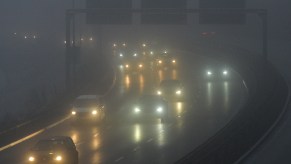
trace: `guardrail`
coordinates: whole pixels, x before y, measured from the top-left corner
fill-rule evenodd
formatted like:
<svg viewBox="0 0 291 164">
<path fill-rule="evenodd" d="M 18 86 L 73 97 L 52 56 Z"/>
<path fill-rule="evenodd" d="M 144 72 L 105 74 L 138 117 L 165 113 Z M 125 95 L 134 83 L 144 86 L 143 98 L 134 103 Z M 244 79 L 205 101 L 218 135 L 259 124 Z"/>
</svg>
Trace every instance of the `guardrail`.
<svg viewBox="0 0 291 164">
<path fill-rule="evenodd" d="M 205 164 L 222 163 L 224 164 L 233 163 L 252 147 L 266 132 L 269 128 L 281 114 L 288 95 L 287 85 L 282 77 L 269 62 L 257 56 L 246 54 L 238 54 L 238 52 L 242 53 L 242 50 L 234 52 L 234 49 L 225 50 L 220 44 L 218 47 L 212 46 L 211 48 L 216 55 L 211 58 L 225 62 L 231 65 L 233 69 L 240 73 L 244 79 L 250 91 L 250 97 L 242 110 L 239 111 L 229 123 L 211 138 L 177 162 L 178 163 L 186 163 Z M 229 55 L 219 54 L 222 51 Z M 207 48 L 209 49 L 209 44 Z"/>
</svg>

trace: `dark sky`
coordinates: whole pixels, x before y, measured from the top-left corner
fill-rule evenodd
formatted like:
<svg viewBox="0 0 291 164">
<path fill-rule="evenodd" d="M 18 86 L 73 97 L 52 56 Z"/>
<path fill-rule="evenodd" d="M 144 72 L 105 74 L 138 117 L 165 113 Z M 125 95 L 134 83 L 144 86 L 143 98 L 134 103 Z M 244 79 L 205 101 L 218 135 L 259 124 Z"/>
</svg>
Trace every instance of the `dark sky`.
<svg viewBox="0 0 291 164">
<path fill-rule="evenodd" d="M 70 8 L 72 4 L 72 0 L 1 0 L 0 5 L 0 35 L 16 32 L 23 33 L 44 33 L 44 32 L 48 34 L 58 32 L 63 32 L 64 28 L 65 9 Z M 290 11 L 291 1 L 289 0 L 247 0 L 247 8 L 264 8 L 269 9 L 270 21 L 270 31 L 274 33 L 278 32 L 278 34 L 291 36 L 291 9 Z M 81 3 L 85 3 L 85 1 L 76 0 L 77 6 Z M 196 4 L 199 2 L 197 1 L 191 4 Z"/>
</svg>

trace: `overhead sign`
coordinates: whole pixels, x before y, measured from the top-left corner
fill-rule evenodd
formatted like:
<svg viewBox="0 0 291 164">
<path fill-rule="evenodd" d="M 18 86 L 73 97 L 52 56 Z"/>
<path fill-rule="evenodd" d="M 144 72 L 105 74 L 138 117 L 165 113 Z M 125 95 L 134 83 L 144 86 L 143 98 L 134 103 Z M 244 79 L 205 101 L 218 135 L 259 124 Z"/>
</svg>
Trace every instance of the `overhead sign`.
<svg viewBox="0 0 291 164">
<path fill-rule="evenodd" d="M 236 12 L 235 9 L 245 9 L 246 7 L 246 0 L 199 0 L 199 8 L 202 9 L 218 9 L 216 10 L 212 10 L 216 12 L 204 12 L 199 14 L 199 23 L 202 24 L 245 24 L 246 22 L 246 14 L 241 12 Z M 227 9 L 231 9 L 232 10 L 227 10 Z"/>
<path fill-rule="evenodd" d="M 88 13 L 86 17 L 87 23 L 88 24 L 131 24 L 132 22 L 132 13 L 130 12 L 121 12 L 123 13 L 118 12 L 114 12 L 110 13 L 106 12 L 99 12 L 97 13 Z M 131 9 L 132 7 L 132 0 L 86 0 L 86 8 L 88 9 L 92 9 L 96 8 L 101 9 Z"/>
<path fill-rule="evenodd" d="M 182 10 L 187 8 L 187 0 L 141 0 L 141 8 L 144 9 L 159 9 L 163 10 L 164 9 L 165 10 L 159 13 L 142 13 L 141 16 L 141 23 L 144 24 L 186 24 L 187 22 L 187 14 L 185 13 L 178 13 L 180 12 L 172 13 L 174 12 L 167 13 L 168 8 L 169 9 L 180 9 Z"/>
</svg>

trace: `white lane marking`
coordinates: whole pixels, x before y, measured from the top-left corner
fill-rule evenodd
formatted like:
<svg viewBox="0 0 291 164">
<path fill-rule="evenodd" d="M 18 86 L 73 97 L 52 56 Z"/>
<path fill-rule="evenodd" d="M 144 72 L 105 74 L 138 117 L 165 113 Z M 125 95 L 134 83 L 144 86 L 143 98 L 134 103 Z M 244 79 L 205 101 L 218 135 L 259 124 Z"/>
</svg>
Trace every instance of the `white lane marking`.
<svg viewBox="0 0 291 164">
<path fill-rule="evenodd" d="M 141 148 L 137 147 L 133 149 L 133 152 L 135 152 L 139 150 Z"/>
<path fill-rule="evenodd" d="M 82 144 L 86 142 L 79 142 L 74 145 L 78 146 Z"/>
<path fill-rule="evenodd" d="M 151 138 L 147 140 L 147 143 L 152 142 L 154 140 Z"/>
<path fill-rule="evenodd" d="M 118 162 L 124 159 L 123 155 L 122 157 L 119 158 L 114 161 L 117 162 Z"/>
<path fill-rule="evenodd" d="M 70 116 L 67 117 L 57 122 L 42 129 L 32 133 L 28 135 L 27 136 L 13 142 L 7 145 L 0 148 L 0 152 L 12 147 L 17 145 L 18 144 L 34 137 L 51 128 L 58 125 L 59 124 L 63 122 L 69 118 Z"/>
</svg>

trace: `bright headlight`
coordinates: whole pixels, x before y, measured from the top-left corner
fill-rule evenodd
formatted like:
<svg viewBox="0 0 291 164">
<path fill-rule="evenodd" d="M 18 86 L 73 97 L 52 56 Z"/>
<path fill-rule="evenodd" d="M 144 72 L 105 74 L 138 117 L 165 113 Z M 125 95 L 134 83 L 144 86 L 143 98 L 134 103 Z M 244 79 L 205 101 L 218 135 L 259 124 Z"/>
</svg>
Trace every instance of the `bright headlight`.
<svg viewBox="0 0 291 164">
<path fill-rule="evenodd" d="M 91 113 L 93 114 L 91 115 L 96 115 L 97 114 L 97 110 L 93 110 Z"/>
<path fill-rule="evenodd" d="M 139 64 L 139 68 L 142 68 L 144 66 L 141 64 Z"/>
<path fill-rule="evenodd" d="M 172 60 L 172 63 L 176 63 L 176 60 Z"/>
<path fill-rule="evenodd" d="M 213 74 L 212 73 L 211 71 L 207 71 L 207 75 L 209 76 Z"/>
<path fill-rule="evenodd" d="M 160 95 L 163 93 L 161 91 L 157 91 L 157 94 Z"/>
<path fill-rule="evenodd" d="M 223 75 L 227 75 L 228 73 L 228 71 L 224 70 L 223 73 Z"/>
<path fill-rule="evenodd" d="M 61 161 L 62 160 L 62 156 L 58 155 L 60 156 L 56 156 L 55 160 L 57 161 Z"/>
<path fill-rule="evenodd" d="M 134 112 L 137 113 L 141 112 L 140 111 L 140 108 L 136 107 L 135 109 L 134 107 Z"/>
<path fill-rule="evenodd" d="M 71 113 L 72 115 L 76 115 L 76 111 L 72 111 Z"/>
<path fill-rule="evenodd" d="M 32 162 L 35 161 L 35 158 L 32 156 L 31 155 L 28 159 L 28 161 Z"/>
<path fill-rule="evenodd" d="M 178 95 L 182 94 L 181 93 L 181 90 L 177 90 L 176 93 Z"/>
<path fill-rule="evenodd" d="M 158 63 L 161 64 L 162 62 L 162 60 L 159 60 Z"/>
<path fill-rule="evenodd" d="M 163 108 L 162 107 L 158 107 L 157 110 L 157 112 L 161 113 L 163 110 Z"/>
<path fill-rule="evenodd" d="M 127 68 L 129 68 L 129 65 L 127 64 L 124 66 Z"/>
</svg>

